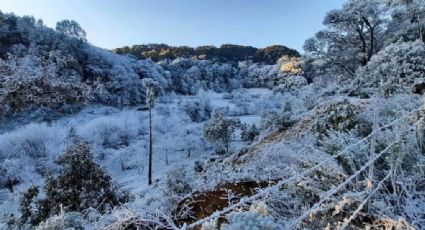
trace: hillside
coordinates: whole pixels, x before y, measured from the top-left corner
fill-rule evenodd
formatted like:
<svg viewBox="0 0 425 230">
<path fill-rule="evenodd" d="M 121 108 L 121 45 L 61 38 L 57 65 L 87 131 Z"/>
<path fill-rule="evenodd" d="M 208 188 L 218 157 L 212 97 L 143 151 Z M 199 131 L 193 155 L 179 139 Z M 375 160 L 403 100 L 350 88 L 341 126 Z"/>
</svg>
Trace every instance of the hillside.
<svg viewBox="0 0 425 230">
<path fill-rule="evenodd" d="M 245 61 L 250 60 L 256 63 L 263 63 L 271 65 L 275 64 L 282 56 L 295 57 L 300 57 L 300 54 L 296 50 L 280 45 L 276 45 L 258 49 L 254 47 L 229 44 L 224 44 L 219 47 L 211 46 L 201 46 L 194 48 L 185 46 L 175 47 L 164 44 L 149 44 L 147 45 L 135 45 L 131 47 L 125 46 L 127 47 L 117 48 L 112 51 L 118 54 L 125 54 L 132 55 L 140 59 L 151 59 L 155 61 L 159 61 L 167 59 L 186 58 L 193 58 L 201 60 L 213 60 L 225 62 L 232 62 L 236 63 L 240 61 Z"/>
<path fill-rule="evenodd" d="M 17 16 L 11 13 L 0 13 L 0 213 L 0 229 L 98 229 L 113 230 L 134 229 L 269 230 L 292 229 L 424 229 L 425 223 L 425 25 L 425 8 L 417 2 L 347 0 L 342 8 L 331 11 L 325 16 L 323 29 L 305 42 L 304 54 L 280 45 L 263 48 L 226 44 L 221 46 L 175 47 L 162 44 L 137 45 L 109 50 L 96 47 L 88 42 L 83 28 L 74 20 L 62 20 L 52 29 L 30 16 Z"/>
</svg>

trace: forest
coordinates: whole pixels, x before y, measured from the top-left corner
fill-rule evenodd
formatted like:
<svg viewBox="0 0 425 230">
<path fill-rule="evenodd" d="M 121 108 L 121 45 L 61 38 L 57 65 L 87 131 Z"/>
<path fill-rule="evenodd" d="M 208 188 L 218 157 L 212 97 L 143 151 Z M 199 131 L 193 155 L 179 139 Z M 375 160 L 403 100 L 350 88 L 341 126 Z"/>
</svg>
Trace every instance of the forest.
<svg viewBox="0 0 425 230">
<path fill-rule="evenodd" d="M 342 7 L 328 12 L 323 20 L 323 29 L 305 41 L 302 52 L 279 44 L 262 48 L 230 44 L 191 47 L 160 44 L 144 44 L 107 49 L 96 47 L 88 41 L 86 31 L 74 20 L 61 20 L 54 29 L 47 27 L 42 20 L 0 11 L 0 180 L 0 229 L 93 229 L 116 230 L 132 229 L 213 230 L 352 229 L 425 229 L 425 0 L 347 0 Z"/>
</svg>

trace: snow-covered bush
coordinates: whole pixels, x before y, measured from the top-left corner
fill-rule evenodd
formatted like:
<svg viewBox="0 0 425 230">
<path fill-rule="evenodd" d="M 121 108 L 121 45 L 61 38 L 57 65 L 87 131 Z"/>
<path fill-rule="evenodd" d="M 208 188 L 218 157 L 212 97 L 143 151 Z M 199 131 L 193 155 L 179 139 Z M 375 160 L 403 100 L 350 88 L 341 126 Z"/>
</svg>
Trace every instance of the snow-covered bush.
<svg viewBox="0 0 425 230">
<path fill-rule="evenodd" d="M 385 49 L 373 56 L 369 63 L 359 71 L 358 75 L 360 83 L 358 91 L 367 93 L 369 95 L 377 93 L 388 96 L 388 95 L 412 92 L 414 85 L 424 84 L 425 62 L 425 44 L 419 40 L 414 42 L 395 43 L 386 47 Z M 418 93 L 423 93 L 424 89 L 418 91 Z"/>
<path fill-rule="evenodd" d="M 91 143 L 101 146 L 105 148 L 117 148 L 120 146 L 127 146 L 137 138 L 140 131 L 142 124 L 140 120 L 140 115 L 136 112 L 124 111 L 116 115 L 106 116 L 100 118 L 94 119 L 88 123 L 82 126 L 77 130 L 80 135 Z"/>
<path fill-rule="evenodd" d="M 84 228 L 84 220 L 82 214 L 78 212 L 61 212 L 60 214 L 49 218 L 43 222 L 40 223 L 36 228 L 36 230 L 60 230 L 58 229 L 65 230 L 83 230 Z"/>
<path fill-rule="evenodd" d="M 220 145 L 220 147 L 224 148 L 225 152 L 228 153 L 233 134 L 240 123 L 240 120 L 236 119 L 225 118 L 223 114 L 215 111 L 213 114 L 211 119 L 204 123 L 203 130 L 203 134 L 206 140 L 210 141 L 216 144 Z"/>
<path fill-rule="evenodd" d="M 68 212 L 76 211 L 79 212 L 92 207 L 104 212 L 111 206 L 117 205 L 121 198 L 115 191 L 111 179 L 106 173 L 93 159 L 90 147 L 87 143 L 83 142 L 70 146 L 64 154 L 58 158 L 57 163 L 62 167 L 57 177 L 48 177 L 44 188 L 45 198 L 38 198 L 39 192 L 37 187 L 31 188 L 24 193 L 21 202 L 21 211 L 22 213 L 21 222 L 26 223 L 37 224 L 51 216 L 59 213 L 62 209 Z"/>
<path fill-rule="evenodd" d="M 307 79 L 301 76 L 286 76 L 281 80 L 279 85 L 272 90 L 275 92 L 295 92 L 299 91 L 308 84 L 307 81 Z"/>
<path fill-rule="evenodd" d="M 208 100 L 204 101 L 205 100 L 202 100 L 198 101 L 185 101 L 182 107 L 185 112 L 190 118 L 192 122 L 202 122 L 210 118 L 212 109 L 210 105 Z"/>
<path fill-rule="evenodd" d="M 346 132 L 356 129 L 358 130 L 360 135 L 367 136 L 371 131 L 371 124 L 363 119 L 360 115 L 360 108 L 358 105 L 350 103 L 347 99 L 342 101 L 333 102 L 320 110 L 320 117 L 315 118 L 315 123 L 313 129 L 314 135 L 320 139 L 322 139 L 327 136 L 333 131 Z"/>
<path fill-rule="evenodd" d="M 282 229 L 282 226 L 276 222 L 275 218 L 269 215 L 266 204 L 260 201 L 259 203 L 252 205 L 249 211 L 241 212 L 233 212 L 227 215 L 228 223 L 224 224 L 221 229 L 224 230 L 278 230 Z"/>
<path fill-rule="evenodd" d="M 245 142 L 250 142 L 254 141 L 256 137 L 260 134 L 260 132 L 256 126 L 257 125 L 253 124 L 250 126 L 246 125 L 248 124 L 244 124 L 242 125 L 241 126 L 241 140 Z"/>
<path fill-rule="evenodd" d="M 187 169 L 186 169 L 182 167 L 177 167 L 179 168 L 174 168 L 168 171 L 167 175 L 166 176 L 166 184 L 169 194 L 184 195 L 189 193 L 193 190 L 192 189 L 189 182 L 192 180 L 190 179 L 188 174 Z"/>
<path fill-rule="evenodd" d="M 277 110 L 279 111 L 274 111 L 262 114 L 261 117 L 261 128 L 264 130 L 274 131 L 277 130 L 281 131 L 285 130 L 294 124 L 294 120 L 291 119 L 291 115 L 289 111 L 283 110 Z"/>
</svg>

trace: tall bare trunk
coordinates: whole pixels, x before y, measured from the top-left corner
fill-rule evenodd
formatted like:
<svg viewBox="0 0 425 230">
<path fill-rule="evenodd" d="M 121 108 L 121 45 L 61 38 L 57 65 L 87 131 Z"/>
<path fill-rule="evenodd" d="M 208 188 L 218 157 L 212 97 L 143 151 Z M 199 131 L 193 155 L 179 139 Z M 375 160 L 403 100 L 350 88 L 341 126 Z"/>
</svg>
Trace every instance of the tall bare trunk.
<svg viewBox="0 0 425 230">
<path fill-rule="evenodd" d="M 151 107 L 149 107 L 149 145 L 148 164 L 148 185 L 151 185 L 152 183 L 152 159 L 153 151 L 152 144 L 153 146 L 152 135 L 152 118 Z"/>
<path fill-rule="evenodd" d="M 419 28 L 420 40 L 423 42 L 425 42 L 423 35 L 422 28 L 422 23 L 421 18 L 419 12 L 418 15 L 418 22 Z"/>
</svg>

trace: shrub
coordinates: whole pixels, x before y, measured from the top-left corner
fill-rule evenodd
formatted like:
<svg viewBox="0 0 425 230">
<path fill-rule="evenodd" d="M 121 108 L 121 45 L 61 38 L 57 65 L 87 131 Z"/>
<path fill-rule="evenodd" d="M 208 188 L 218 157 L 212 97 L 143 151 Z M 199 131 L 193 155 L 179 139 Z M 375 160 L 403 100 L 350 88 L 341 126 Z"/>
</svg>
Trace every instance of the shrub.
<svg viewBox="0 0 425 230">
<path fill-rule="evenodd" d="M 360 82 L 358 91 L 371 94 L 379 89 L 379 93 L 385 96 L 402 93 L 410 93 L 413 89 L 414 85 L 422 84 L 425 82 L 423 76 L 425 72 L 425 45 L 420 41 L 416 41 L 414 42 L 396 43 L 388 46 L 383 50 L 372 57 L 371 61 L 363 68 L 359 71 L 358 76 Z"/>
<path fill-rule="evenodd" d="M 41 223 L 37 226 L 36 230 L 56 230 L 60 229 L 71 230 L 82 230 L 84 229 L 83 224 L 83 219 L 81 214 L 77 212 L 63 213 L 63 212 L 58 215 L 52 217 Z"/>
<path fill-rule="evenodd" d="M 260 133 L 255 124 L 253 124 L 250 126 L 246 125 L 248 124 L 243 124 L 241 127 L 241 140 L 245 142 L 251 142 L 255 140 L 255 139 Z"/>
<path fill-rule="evenodd" d="M 186 171 L 184 168 L 180 167 L 181 168 L 175 168 L 171 170 L 167 173 L 166 182 L 167 188 L 170 193 L 173 194 L 183 195 L 188 193 L 192 191 L 192 189 L 189 183 L 190 179 L 189 179 Z"/>
<path fill-rule="evenodd" d="M 245 212 L 235 212 L 231 213 L 227 216 L 228 220 L 228 223 L 223 225 L 222 228 L 224 230 L 243 230 L 247 229 L 258 230 L 278 230 L 282 229 L 281 225 L 277 223 L 273 217 L 268 214 L 267 207 L 264 203 L 259 203 L 251 206 L 250 210 Z"/>
<path fill-rule="evenodd" d="M 277 130 L 281 131 L 285 130 L 291 126 L 294 122 L 291 118 L 290 111 L 281 110 L 279 111 L 275 111 L 266 113 L 262 115 L 261 120 L 261 128 L 264 130 Z"/>
<path fill-rule="evenodd" d="M 285 56 L 279 60 L 282 60 L 282 63 L 280 67 L 280 72 L 290 75 L 294 75 L 296 76 L 302 74 L 302 71 L 300 58 L 296 58 L 294 57 L 290 58 Z"/>
<path fill-rule="evenodd" d="M 45 199 L 35 200 L 39 192 L 38 188 L 33 187 L 23 194 L 21 201 L 21 223 L 26 223 L 37 224 L 51 216 L 60 213 L 61 209 L 67 212 L 71 212 L 75 211 L 80 212 L 89 208 L 96 208 L 100 211 L 105 211 L 111 206 L 118 205 L 120 198 L 114 190 L 111 179 L 106 173 L 93 159 L 90 147 L 85 141 L 80 143 L 70 146 L 64 154 L 57 159 L 56 163 L 62 167 L 58 176 L 48 178 L 44 188 L 45 194 Z"/>
<path fill-rule="evenodd" d="M 203 128 L 204 136 L 206 139 L 214 143 L 221 145 L 222 148 L 224 148 L 226 153 L 228 153 L 232 136 L 236 128 L 240 125 L 240 121 L 236 119 L 225 118 L 223 114 L 219 112 L 214 112 L 211 119 L 205 123 Z"/>
<path fill-rule="evenodd" d="M 193 101 L 188 101 L 183 104 L 183 109 L 185 112 L 190 118 L 192 122 L 202 122 L 210 118 L 211 113 L 211 109 L 208 101 L 201 102 Z"/>
</svg>

